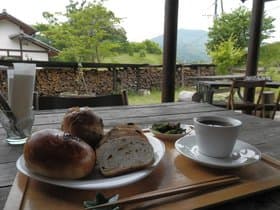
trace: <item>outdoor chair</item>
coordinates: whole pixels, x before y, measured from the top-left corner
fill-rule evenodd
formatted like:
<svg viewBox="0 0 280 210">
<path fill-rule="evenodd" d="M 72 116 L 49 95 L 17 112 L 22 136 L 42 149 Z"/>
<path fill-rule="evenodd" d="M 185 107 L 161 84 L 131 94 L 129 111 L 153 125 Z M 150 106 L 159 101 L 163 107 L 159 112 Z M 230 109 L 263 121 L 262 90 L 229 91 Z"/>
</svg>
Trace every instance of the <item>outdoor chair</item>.
<svg viewBox="0 0 280 210">
<path fill-rule="evenodd" d="M 277 111 L 278 111 L 279 107 L 280 97 L 280 88 L 278 91 L 278 95 L 276 100 L 275 103 L 272 114 L 271 115 L 271 119 L 274 119 Z"/>
<path fill-rule="evenodd" d="M 100 96 L 38 96 L 34 100 L 34 109 L 36 110 L 57 109 L 64 109 L 77 106 L 81 107 L 85 106 L 92 107 L 111 106 L 115 106 L 128 105 L 128 102 L 127 95 L 126 91 L 122 91 L 120 94 L 116 94 Z"/>
<path fill-rule="evenodd" d="M 257 110 L 262 110 L 260 111 L 264 112 L 264 105 L 261 101 L 262 96 L 266 81 L 257 79 L 256 80 L 252 79 L 248 80 L 244 79 L 246 80 L 233 80 L 230 90 L 227 103 L 227 108 L 233 110 L 240 110 L 252 113 L 256 116 Z M 255 95 L 254 99 L 255 98 L 254 102 L 248 101 L 245 99 L 244 94 L 244 90 L 249 89 L 254 89 Z M 263 117 L 263 112 L 262 115 Z"/>
</svg>

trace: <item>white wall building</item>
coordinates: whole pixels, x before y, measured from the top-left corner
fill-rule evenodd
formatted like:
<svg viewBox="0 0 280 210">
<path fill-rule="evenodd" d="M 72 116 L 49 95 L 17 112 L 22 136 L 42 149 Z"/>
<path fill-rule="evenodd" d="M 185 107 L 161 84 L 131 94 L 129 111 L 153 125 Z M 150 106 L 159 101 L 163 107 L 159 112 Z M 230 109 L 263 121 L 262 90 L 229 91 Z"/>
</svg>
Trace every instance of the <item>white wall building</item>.
<svg viewBox="0 0 280 210">
<path fill-rule="evenodd" d="M 9 59 L 25 60 L 44 61 L 48 61 L 51 56 L 57 55 L 59 51 L 53 47 L 35 38 L 34 35 L 36 32 L 36 30 L 30 26 L 26 24 L 9 14 L 4 10 L 0 15 L 0 60 Z"/>
</svg>

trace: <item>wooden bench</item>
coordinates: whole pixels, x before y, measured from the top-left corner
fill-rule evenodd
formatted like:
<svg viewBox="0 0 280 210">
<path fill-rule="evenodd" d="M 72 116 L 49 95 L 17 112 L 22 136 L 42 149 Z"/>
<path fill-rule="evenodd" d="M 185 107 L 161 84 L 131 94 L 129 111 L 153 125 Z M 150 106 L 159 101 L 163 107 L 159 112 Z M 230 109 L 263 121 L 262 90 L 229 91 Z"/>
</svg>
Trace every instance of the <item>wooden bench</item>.
<svg viewBox="0 0 280 210">
<path fill-rule="evenodd" d="M 86 106 L 91 107 L 112 106 L 117 106 L 128 105 L 128 102 L 127 95 L 126 91 L 122 91 L 120 94 L 116 94 L 100 96 L 35 96 L 34 101 L 34 109 L 36 110 L 57 109 L 63 109 L 77 106 L 81 107 Z"/>
</svg>

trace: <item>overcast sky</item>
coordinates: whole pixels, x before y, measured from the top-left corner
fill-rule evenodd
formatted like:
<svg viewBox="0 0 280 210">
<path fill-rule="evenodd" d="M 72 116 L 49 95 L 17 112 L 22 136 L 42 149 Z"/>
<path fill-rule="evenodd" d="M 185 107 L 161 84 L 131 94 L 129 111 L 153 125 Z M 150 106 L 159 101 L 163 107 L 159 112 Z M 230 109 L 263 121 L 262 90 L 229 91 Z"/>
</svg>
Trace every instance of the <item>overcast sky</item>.
<svg viewBox="0 0 280 210">
<path fill-rule="evenodd" d="M 117 17 L 123 18 L 121 25 L 125 28 L 129 41 L 142 41 L 146 39 L 150 39 L 156 36 L 163 34 L 164 8 L 165 0 L 107 0 L 104 5 L 109 9 L 113 11 Z M 1 10 L 6 9 L 8 13 L 28 24 L 43 22 L 42 12 L 47 11 L 52 13 L 65 11 L 65 7 L 69 2 L 69 0 L 6 0 L 2 0 L 0 6 Z M 179 9 L 178 28 L 191 29 L 198 29 L 207 30 L 212 23 L 214 11 L 214 0 L 179 0 Z M 265 9 L 268 15 L 269 15 L 277 19 L 274 23 L 277 32 L 273 34 L 274 38 L 270 41 L 280 41 L 280 0 L 270 1 L 265 3 Z M 252 8 L 252 0 L 248 0 L 244 4 L 239 0 L 223 0 L 224 12 L 229 12 L 243 4 L 250 9 Z M 219 4 L 219 13 L 221 9 Z"/>
</svg>

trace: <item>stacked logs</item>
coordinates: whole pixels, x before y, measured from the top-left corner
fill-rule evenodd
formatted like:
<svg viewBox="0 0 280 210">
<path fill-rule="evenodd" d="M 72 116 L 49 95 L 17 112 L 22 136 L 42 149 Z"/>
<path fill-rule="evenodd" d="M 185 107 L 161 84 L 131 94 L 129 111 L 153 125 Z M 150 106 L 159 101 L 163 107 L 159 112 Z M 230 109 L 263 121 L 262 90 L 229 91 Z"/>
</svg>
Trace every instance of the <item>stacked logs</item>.
<svg viewBox="0 0 280 210">
<path fill-rule="evenodd" d="M 67 68 L 55 69 L 38 69 L 36 75 L 36 81 L 35 90 L 41 95 L 59 95 L 65 93 L 70 93 L 82 95 L 86 94 L 105 95 L 124 89 L 131 91 L 137 91 L 141 89 L 146 89 L 150 90 L 155 88 L 160 89 L 161 85 L 162 66 L 150 66 L 148 67 L 142 67 L 137 69 L 131 67 L 127 68 L 103 69 L 93 69 L 79 70 Z M 213 67 L 201 67 L 195 70 L 189 67 L 178 68 L 176 75 L 176 86 L 183 86 L 190 85 L 189 76 L 194 76 L 201 75 L 199 76 L 214 75 L 215 73 Z M 6 95 L 7 91 L 7 81 L 6 71 L 0 71 L 0 90 L 3 95 Z"/>
</svg>

